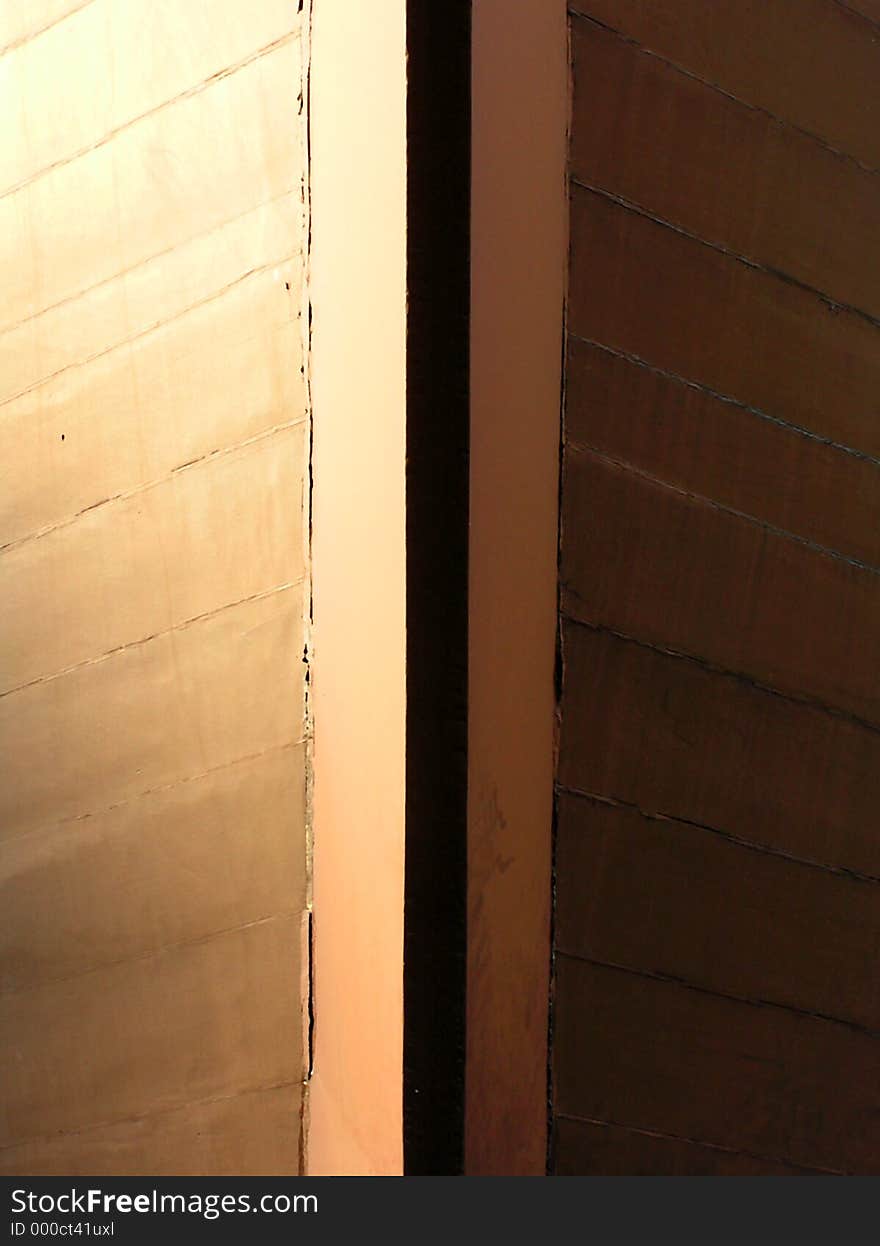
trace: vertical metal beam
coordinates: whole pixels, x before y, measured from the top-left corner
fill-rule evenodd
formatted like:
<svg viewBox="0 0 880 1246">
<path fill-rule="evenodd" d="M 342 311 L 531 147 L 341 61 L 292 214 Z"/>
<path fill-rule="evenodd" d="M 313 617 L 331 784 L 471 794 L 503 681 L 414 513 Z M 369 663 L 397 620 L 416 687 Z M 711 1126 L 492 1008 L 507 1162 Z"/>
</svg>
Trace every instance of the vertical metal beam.
<svg viewBox="0 0 880 1246">
<path fill-rule="evenodd" d="M 538 1174 L 546 1170 L 547 1042 L 550 954 L 551 858 L 554 744 L 558 494 L 563 316 L 567 244 L 566 150 L 569 98 L 566 6 L 563 0 L 474 0 L 472 57 L 473 119 L 471 242 L 471 367 L 468 787 L 468 954 L 466 1171 L 476 1174 Z"/>
</svg>

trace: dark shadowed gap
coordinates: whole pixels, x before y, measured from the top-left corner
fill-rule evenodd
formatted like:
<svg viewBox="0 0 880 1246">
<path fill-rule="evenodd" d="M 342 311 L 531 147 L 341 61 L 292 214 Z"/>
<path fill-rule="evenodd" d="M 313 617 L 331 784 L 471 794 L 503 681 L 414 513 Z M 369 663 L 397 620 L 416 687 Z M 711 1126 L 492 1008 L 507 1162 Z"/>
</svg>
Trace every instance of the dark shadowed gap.
<svg viewBox="0 0 880 1246">
<path fill-rule="evenodd" d="M 407 723 L 404 960 L 404 1165 L 407 1175 L 458 1174 L 463 1169 L 466 956 L 469 345 L 470 67 L 470 1 L 455 0 L 443 5 L 407 0 L 408 83 L 407 564 Z"/>
</svg>

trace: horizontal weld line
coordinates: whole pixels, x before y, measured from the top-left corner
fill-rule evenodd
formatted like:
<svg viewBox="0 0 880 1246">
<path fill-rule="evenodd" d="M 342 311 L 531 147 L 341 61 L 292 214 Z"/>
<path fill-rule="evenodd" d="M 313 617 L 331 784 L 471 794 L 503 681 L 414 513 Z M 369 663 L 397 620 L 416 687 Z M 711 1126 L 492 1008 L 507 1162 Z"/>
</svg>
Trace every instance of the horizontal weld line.
<svg viewBox="0 0 880 1246">
<path fill-rule="evenodd" d="M 752 998 L 711 988 L 672 974 L 630 966 L 570 951 L 557 946 L 557 955 L 568 959 L 640 978 L 676 986 L 700 994 L 760 1009 L 769 1008 L 791 1015 L 840 1027 L 848 1031 L 870 1039 L 880 1038 L 880 1031 L 871 1029 L 853 1021 L 769 999 Z"/>
<path fill-rule="evenodd" d="M 21 191 L 53 172 L 105 146 L 127 130 L 184 100 L 192 98 L 219 82 L 235 74 L 261 58 L 298 39 L 299 30 L 289 32 L 252 53 L 235 64 L 225 67 L 174 96 L 106 132 L 100 139 L 52 162 L 28 177 L 0 192 L 0 201 Z"/>
<path fill-rule="evenodd" d="M 13 51 L 31 42 L 63 22 L 81 12 L 92 4 L 95 0 L 85 0 L 85 2 L 67 12 L 44 26 L 9 43 L 0 49 L 0 58 Z"/>
<path fill-rule="evenodd" d="M 173 323 L 197 309 L 210 304 L 250 278 L 270 270 L 293 259 L 300 252 L 294 252 L 277 258 L 267 263 L 248 269 L 219 289 L 189 305 L 163 320 L 159 321 L 84 358 L 78 359 L 39 379 L 18 392 L 0 400 L 0 409 L 41 388 L 68 372 L 84 367 Z"/>
<path fill-rule="evenodd" d="M 724 667 L 705 658 L 622 632 L 607 624 L 603 624 L 573 615 L 562 603 L 561 610 L 562 617 L 570 623 L 598 633 L 609 634 L 621 640 L 667 657 L 691 663 L 718 676 L 731 679 L 744 685 L 787 702 L 845 721 L 875 734 L 880 734 L 880 725 L 847 710 L 830 705 L 807 694 L 787 692 L 761 681 L 743 672 Z M 560 591 L 579 597 L 575 590 L 563 584 Z"/>
<path fill-rule="evenodd" d="M 19 329 L 29 323 L 88 296 L 117 281 L 166 257 L 175 251 L 180 250 L 200 240 L 209 238 L 246 218 L 293 196 L 296 192 L 295 186 L 290 188 L 222 221 L 207 230 L 199 231 L 175 242 L 171 245 L 111 274 L 100 280 L 59 300 L 8 324 L 0 330 L 0 338 Z"/>
<path fill-rule="evenodd" d="M 124 965 L 139 963 L 160 957 L 170 952 L 201 946 L 228 935 L 274 922 L 278 923 L 301 917 L 304 909 L 296 908 L 272 913 L 190 937 L 173 941 L 126 956 L 94 964 L 73 972 L 53 977 L 42 978 L 16 986 L 0 990 L 0 1000 L 11 997 L 18 997 L 50 987 L 74 981 Z"/>
<path fill-rule="evenodd" d="M 106 1119 L 79 1128 L 58 1130 L 50 1134 L 34 1135 L 0 1146 L 0 1153 L 11 1152 L 41 1143 L 51 1142 L 56 1139 L 79 1136 L 115 1127 L 167 1116 L 189 1109 L 227 1102 L 249 1095 L 255 1095 L 302 1085 L 302 1079 L 294 1078 L 244 1088 L 228 1093 L 183 1100 L 174 1106 L 161 1108 L 154 1111 Z"/>
<path fill-rule="evenodd" d="M 618 1121 L 558 1111 L 554 1119 L 618 1129 L 631 1133 L 664 1141 L 676 1142 L 735 1156 L 742 1156 L 762 1163 L 783 1165 L 807 1172 L 843 1176 L 848 1175 L 845 1171 L 812 1165 L 807 1165 L 783 1156 L 771 1156 L 736 1147 L 727 1146 L 688 1136 L 673 1134 L 645 1127 L 625 1124 Z"/>
<path fill-rule="evenodd" d="M 844 312 L 863 320 L 875 328 L 880 328 L 880 320 L 870 313 L 854 305 L 843 302 L 786 272 L 752 259 L 720 243 L 708 240 L 665 218 L 650 212 L 647 208 L 611 191 L 585 182 L 571 174 L 570 181 L 577 189 L 595 195 L 698 245 L 729 258 L 751 270 L 776 279 L 794 288 L 809 294 L 837 312 Z"/>
<path fill-rule="evenodd" d="M 801 134 L 839 158 L 854 165 L 863 172 L 876 176 L 878 171 L 855 156 L 834 146 L 830 141 L 792 121 L 781 118 L 764 106 L 744 100 L 718 84 L 641 43 L 635 38 L 570 5 L 568 11 L 570 16 L 589 23 L 606 31 L 687 77 L 713 90 L 735 103 L 767 117 L 775 124 Z"/>
<path fill-rule="evenodd" d="M 655 364 L 633 353 L 578 334 L 569 329 L 566 334 L 569 339 L 599 350 L 611 356 L 643 368 L 652 373 L 676 384 L 693 390 L 717 401 L 729 405 L 793 434 L 876 467 L 880 467 L 880 458 L 769 413 L 732 396 L 716 390 L 701 382 L 684 377 Z"/>
<path fill-rule="evenodd" d="M 73 514 L 59 521 L 0 545 L 0 557 L 24 545 L 41 540 L 75 524 L 86 515 L 118 502 L 125 501 L 160 487 L 182 473 L 252 447 L 279 434 L 304 425 L 309 417 L 304 415 L 271 427 L 233 444 L 216 448 L 172 468 L 164 475 L 140 485 L 92 503 Z"/>
<path fill-rule="evenodd" d="M 304 576 L 296 580 L 277 585 L 233 602 L 225 603 L 213 609 L 191 617 L 162 630 L 115 647 L 95 657 L 88 658 L 49 674 L 38 677 L 0 692 L 0 700 L 31 688 L 55 681 L 79 670 L 103 663 L 131 649 L 140 647 L 215 617 L 230 609 L 269 598 L 280 593 L 304 584 Z"/>
<path fill-rule="evenodd" d="M 620 459 L 588 444 L 566 441 L 566 449 L 577 455 L 591 456 L 662 489 L 703 505 L 714 511 L 737 518 L 754 526 L 760 530 L 803 546 L 812 551 L 873 575 L 880 576 L 880 568 L 787 529 L 782 528 L 756 516 L 737 509 L 717 500 L 662 479 L 628 461 Z"/>
<path fill-rule="evenodd" d="M 35 836 L 52 832 L 74 824 L 109 815 L 138 801 L 168 792 L 192 783 L 196 783 L 234 767 L 247 765 L 266 757 L 302 747 L 306 744 L 306 738 L 301 736 L 291 741 L 241 756 L 176 780 L 147 789 L 102 807 L 66 817 L 53 822 L 4 836 L 0 840 L 2 846 L 18 842 Z"/>
<path fill-rule="evenodd" d="M 761 855 L 769 855 L 780 859 L 790 864 L 831 874 L 846 881 L 875 885 L 880 884 L 880 877 L 849 867 L 831 864 L 804 857 L 769 844 L 746 839 L 733 833 L 705 823 L 665 811 L 648 811 L 637 804 L 617 796 L 597 793 L 559 782 L 555 787 L 559 793 L 599 804 L 632 812 L 647 820 L 683 826 L 715 836 L 730 844 Z"/>
</svg>

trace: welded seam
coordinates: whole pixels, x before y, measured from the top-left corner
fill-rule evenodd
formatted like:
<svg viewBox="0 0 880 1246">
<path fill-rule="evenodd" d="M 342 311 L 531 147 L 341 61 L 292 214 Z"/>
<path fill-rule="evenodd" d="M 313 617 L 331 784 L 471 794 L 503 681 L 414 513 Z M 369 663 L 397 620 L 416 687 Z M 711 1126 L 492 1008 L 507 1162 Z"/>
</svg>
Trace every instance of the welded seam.
<svg viewBox="0 0 880 1246">
<path fill-rule="evenodd" d="M 733 260 L 751 270 L 772 278 L 812 296 L 836 313 L 846 313 L 864 321 L 874 328 L 880 328 L 880 320 L 870 313 L 856 306 L 842 301 L 783 270 L 778 269 L 751 258 L 721 243 L 703 238 L 685 227 L 653 213 L 642 205 L 604 188 L 586 182 L 572 175 L 570 181 L 578 190 L 595 195 L 698 245 Z"/>
<path fill-rule="evenodd" d="M 580 1115 L 569 1112 L 558 1112 L 556 1118 L 574 1123 L 619 1129 L 626 1132 L 659 1140 L 685 1144 L 734 1156 L 741 1156 L 762 1163 L 783 1165 L 811 1173 L 844 1176 L 849 1174 L 843 1170 L 804 1164 L 789 1157 L 771 1156 L 736 1147 L 732 1147 L 710 1142 L 704 1139 L 670 1133 L 645 1127 L 632 1125 L 609 1119 Z"/>
<path fill-rule="evenodd" d="M 136 964 L 160 957 L 168 953 L 204 945 L 222 937 L 273 923 L 286 922 L 302 917 L 301 910 L 297 908 L 289 910 L 279 910 L 245 921 L 207 931 L 192 937 L 169 941 L 152 948 L 147 948 L 133 954 L 95 963 L 70 973 L 38 979 L 0 990 L 0 998 L 19 997 L 50 987 L 64 984 L 130 964 Z"/>
<path fill-rule="evenodd" d="M 149 266 L 173 253 L 220 233 L 250 216 L 272 207 L 293 194 L 296 188 L 290 186 L 280 192 L 222 220 L 206 230 L 197 231 L 177 240 L 170 245 L 156 252 L 151 253 L 124 268 L 120 269 L 93 283 L 4 325 L 0 330 L 0 339 L 19 330 L 25 325 L 31 322 L 87 297 L 121 279 Z"/>
<path fill-rule="evenodd" d="M 56 671 L 36 677 L 0 692 L 0 700 L 22 692 L 31 688 L 55 681 L 79 670 L 101 664 L 132 649 L 142 647 L 152 642 L 187 629 L 194 625 L 210 620 L 234 608 L 267 599 L 277 594 L 302 585 L 305 580 L 301 577 L 295 580 L 285 582 L 187 618 L 169 627 L 114 647 L 98 655 L 71 664 Z"/>
<path fill-rule="evenodd" d="M 244 271 L 215 291 L 181 309 L 165 319 L 150 324 L 143 329 L 92 354 L 65 365 L 14 393 L 0 400 L 0 409 L 37 390 L 50 383 L 66 373 L 86 367 L 95 361 L 129 345 L 173 323 L 197 309 L 208 305 L 223 297 L 230 291 L 252 277 L 272 270 L 296 257 L 299 252 L 293 252 L 276 258 L 264 264 L 255 266 Z"/>
<path fill-rule="evenodd" d="M 312 333 L 311 270 L 312 248 L 311 117 L 312 0 L 298 0 L 304 32 L 298 107 L 303 149 L 302 199 L 305 240 L 303 251 L 303 275 L 300 287 L 300 328 L 308 430 L 304 497 L 305 519 L 303 526 L 303 564 L 305 568 L 305 587 L 302 624 L 303 629 L 305 769 L 305 861 L 307 929 L 307 963 L 305 969 L 304 999 L 305 1072 L 299 1122 L 299 1172 L 305 1176 L 309 1167 L 308 1143 L 310 1126 L 311 1084 L 314 1075 L 316 1030 L 314 871 L 314 709 L 312 687 L 314 640 L 314 586 L 312 570 L 314 490 L 314 421 L 312 383 Z"/>
<path fill-rule="evenodd" d="M 569 960 L 648 980 L 678 987 L 699 994 L 759 1009 L 771 1009 L 807 1020 L 842 1028 L 861 1037 L 872 1039 L 880 1038 L 880 1032 L 852 1021 L 818 1011 L 759 997 L 752 997 L 709 987 L 670 973 L 640 968 L 583 954 L 571 952 L 560 948 L 559 954 Z"/>
<path fill-rule="evenodd" d="M 874 31 L 880 32 L 880 21 L 870 16 L 866 13 L 843 0 L 832 0 L 837 6 L 855 18 L 864 22 L 873 28 Z"/>
<path fill-rule="evenodd" d="M 719 838 L 731 845 L 762 855 L 777 857 L 790 864 L 834 875 L 846 881 L 875 885 L 880 884 L 880 877 L 854 868 L 818 861 L 766 843 L 748 839 L 712 825 L 680 815 L 658 810 L 652 811 L 615 795 L 601 794 L 567 783 L 559 782 L 556 787 L 559 793 L 608 807 L 631 812 L 648 821 L 684 826 Z"/>
<path fill-rule="evenodd" d="M 806 137 L 836 156 L 854 165 L 863 172 L 876 176 L 879 171 L 848 152 L 834 146 L 830 141 L 790 120 L 783 119 L 764 106 L 746 101 L 720 85 L 639 42 L 639 40 L 569 4 L 568 10 L 569 16 L 587 22 L 612 34 L 628 44 L 688 77 L 708 87 L 741 106 L 768 117 L 775 125 L 787 128 Z"/>
<path fill-rule="evenodd" d="M 43 1143 L 49 1143 L 57 1139 L 80 1136 L 102 1130 L 168 1116 L 184 1111 L 226 1102 L 246 1096 L 266 1093 L 302 1085 L 302 1079 L 293 1078 L 242 1088 L 229 1093 L 182 1100 L 176 1104 L 149 1112 L 107 1118 L 76 1129 L 61 1129 L 48 1134 L 30 1136 L 10 1144 L 0 1145 L 0 1154 L 12 1152 Z"/>
<path fill-rule="evenodd" d="M 744 672 L 725 667 L 708 659 L 620 631 L 612 626 L 574 615 L 563 605 L 562 615 L 570 624 L 598 633 L 611 635 L 620 640 L 662 655 L 687 662 L 721 677 L 730 679 L 747 687 L 775 697 L 787 703 L 801 706 L 845 722 L 875 734 L 880 734 L 880 725 L 851 711 L 831 705 L 805 693 L 781 690 Z M 563 594 L 569 594 L 581 602 L 584 598 L 568 585 L 563 583 Z"/>
<path fill-rule="evenodd" d="M 765 532 L 800 545 L 814 552 L 875 576 L 880 576 L 880 567 L 834 549 L 788 529 L 780 527 L 749 513 L 740 510 L 720 501 L 660 478 L 630 462 L 619 458 L 592 445 L 570 441 L 567 448 L 577 456 L 592 457 L 661 489 L 705 506 L 709 509 L 741 520 Z"/>
<path fill-rule="evenodd" d="M 63 22 L 75 16 L 95 2 L 95 0 L 84 0 L 84 2 L 41 27 L 31 31 L 17 39 L 11 41 L 0 49 L 0 58 L 28 44 Z"/>
<path fill-rule="evenodd" d="M 4 835 L 4 844 L 17 843 L 25 839 L 58 831 L 74 824 L 109 815 L 139 801 L 170 792 L 187 785 L 205 780 L 234 767 L 248 765 L 267 757 L 304 746 L 304 737 L 300 736 L 292 740 L 242 755 L 195 773 L 146 789 L 97 808 L 66 816 L 50 823 L 45 823 Z"/>
<path fill-rule="evenodd" d="M 0 192 L 0 202 L 32 185 L 46 176 L 104 147 L 125 131 L 183 101 L 195 97 L 219 82 L 235 74 L 260 59 L 299 39 L 299 30 L 289 32 L 258 49 L 236 63 L 224 67 L 169 99 L 164 100 L 155 106 L 109 130 L 96 141 L 54 161 L 15 184 Z"/>
<path fill-rule="evenodd" d="M 56 522 L 22 535 L 0 546 L 0 557 L 26 544 L 41 540 L 73 525 L 86 515 L 118 502 L 129 500 L 164 485 L 182 473 L 241 451 L 246 451 L 261 442 L 303 425 L 307 417 L 301 416 L 289 421 L 274 425 L 228 446 L 217 447 L 181 464 L 176 465 L 162 476 L 99 500 Z"/>
<path fill-rule="evenodd" d="M 569 329 L 568 338 L 607 353 L 613 357 L 641 367 L 662 378 L 693 390 L 715 400 L 729 405 L 793 434 L 825 446 L 830 449 L 867 463 L 875 467 L 880 467 L 880 458 L 812 430 L 771 414 L 742 400 L 716 390 L 704 383 L 687 378 L 653 363 L 634 353 L 576 333 Z"/>
</svg>

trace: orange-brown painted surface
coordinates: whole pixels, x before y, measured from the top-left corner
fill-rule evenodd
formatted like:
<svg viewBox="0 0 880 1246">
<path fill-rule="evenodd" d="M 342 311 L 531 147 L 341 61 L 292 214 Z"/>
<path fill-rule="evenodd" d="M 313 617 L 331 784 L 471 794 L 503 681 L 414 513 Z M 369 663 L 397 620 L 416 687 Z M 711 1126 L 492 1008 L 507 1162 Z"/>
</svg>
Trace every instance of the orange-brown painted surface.
<svg viewBox="0 0 880 1246">
<path fill-rule="evenodd" d="M 559 778 L 563 787 L 633 803 L 643 810 L 710 826 L 735 837 L 827 866 L 880 878 L 880 848 L 872 814 L 880 797 L 880 736 L 871 726 L 760 687 L 751 680 L 604 630 L 565 622 L 561 647 L 567 677 L 563 691 Z"/>
<path fill-rule="evenodd" d="M 0 665 L 0 741 L 6 770 L 0 803 L 0 1029 L 5 1077 L 0 1171 L 12 1173 L 296 1173 L 303 1147 L 305 942 L 307 896 L 304 620 L 309 593 L 305 519 L 308 430 L 303 330 L 305 115 L 298 100 L 305 74 L 308 27 L 290 1 L 160 0 L 148 5 L 36 0 L 4 7 L 0 21 L 0 105 L 7 121 L 0 146 L 0 230 L 4 283 L 0 322 L 0 588 L 4 603 Z"/>
<path fill-rule="evenodd" d="M 571 451 L 567 460 L 563 516 L 562 609 L 566 616 L 688 655 L 749 678 L 769 688 L 875 724 L 880 720 L 880 588 L 877 571 L 849 562 L 699 498 L 691 498 L 589 452 Z"/>
<path fill-rule="evenodd" d="M 880 940 L 880 912 L 875 900 L 876 884 L 866 878 L 854 886 L 851 876 L 771 851 L 685 822 L 600 799 L 566 793 L 560 801 L 556 867 L 565 884 L 560 890 L 556 929 L 558 950 L 575 956 L 685 978 L 694 985 L 744 999 L 776 1001 L 812 1013 L 836 1017 L 871 1030 L 880 1030 L 880 1012 L 874 951 Z M 592 905 L 580 901 L 585 892 L 595 893 Z"/>
<path fill-rule="evenodd" d="M 570 9 L 624 34 L 647 50 L 754 107 L 767 112 L 784 124 L 813 134 L 844 155 L 876 170 L 880 161 L 880 129 L 877 124 L 876 88 L 880 55 L 876 28 L 854 10 L 857 6 L 833 0 L 714 0 L 710 5 L 702 0 L 571 0 Z M 862 0 L 863 8 L 876 8 L 876 0 Z"/>
<path fill-rule="evenodd" d="M 862 315 L 829 305 L 822 297 L 674 230 L 601 194 L 575 186 L 572 193 L 569 329 L 573 336 L 606 345 L 827 439 L 878 458 L 880 454 L 880 425 L 876 418 L 876 397 L 880 383 L 880 359 L 876 348 L 877 326 Z"/>
<path fill-rule="evenodd" d="M 593 1170 L 611 1176 L 778 1176 L 823 1175 L 820 1170 L 760 1159 L 722 1146 L 684 1141 L 637 1128 L 610 1125 L 600 1121 L 577 1120 L 558 1116 L 555 1125 L 555 1147 L 559 1157 L 557 1173 L 563 1176 L 576 1176 Z"/>
<path fill-rule="evenodd" d="M 875 0 L 846 0 L 847 6 L 855 12 L 859 13 L 870 20 L 875 23 L 880 24 L 880 4 Z"/>
<path fill-rule="evenodd" d="M 802 430 L 607 348 L 570 338 L 568 342 L 566 436 L 571 447 L 598 453 L 696 499 L 706 499 L 776 530 L 793 534 L 859 563 L 880 563 L 880 495 L 875 488 L 877 466 L 866 456 L 842 452 Z"/>
<path fill-rule="evenodd" d="M 799 129 L 778 124 L 770 115 L 719 91 L 615 33 L 593 23 L 575 20 L 571 25 L 575 109 L 572 132 L 571 174 L 579 182 L 612 192 L 692 234 L 787 275 L 834 298 L 880 317 L 880 258 L 873 243 L 880 214 L 880 184 L 876 175 Z"/>
<path fill-rule="evenodd" d="M 556 1173 L 747 1175 L 880 1172 L 877 1115 L 880 747 L 880 601 L 878 387 L 880 380 L 880 256 L 876 243 L 880 41 L 867 6 L 775 0 L 760 4 L 578 0 L 571 21 L 573 68 L 571 239 L 560 552 L 561 699 L 558 767 L 553 1075 L 553 1162 Z"/>
<path fill-rule="evenodd" d="M 477 1175 L 543 1173 L 546 1160 L 546 1094 L 554 707 L 553 666 L 555 615 L 560 372 L 566 243 L 565 142 L 567 107 L 566 16 L 561 0 L 529 0 L 519 5 L 515 22 L 506 0 L 476 0 L 473 9 L 473 117 L 471 249 L 471 394 L 469 596 L 468 928 L 465 1171 Z"/>
<path fill-rule="evenodd" d="M 560 954 L 558 959 L 556 1033 L 557 1101 L 561 1115 L 663 1132 L 677 1139 L 708 1143 L 757 1157 L 769 1167 L 783 1163 L 845 1173 L 873 1172 L 876 1164 L 875 1101 L 867 1088 L 876 1085 L 880 1066 L 876 1039 L 862 1030 L 767 1002 L 746 1001 L 695 989 L 689 984 Z"/>
</svg>

